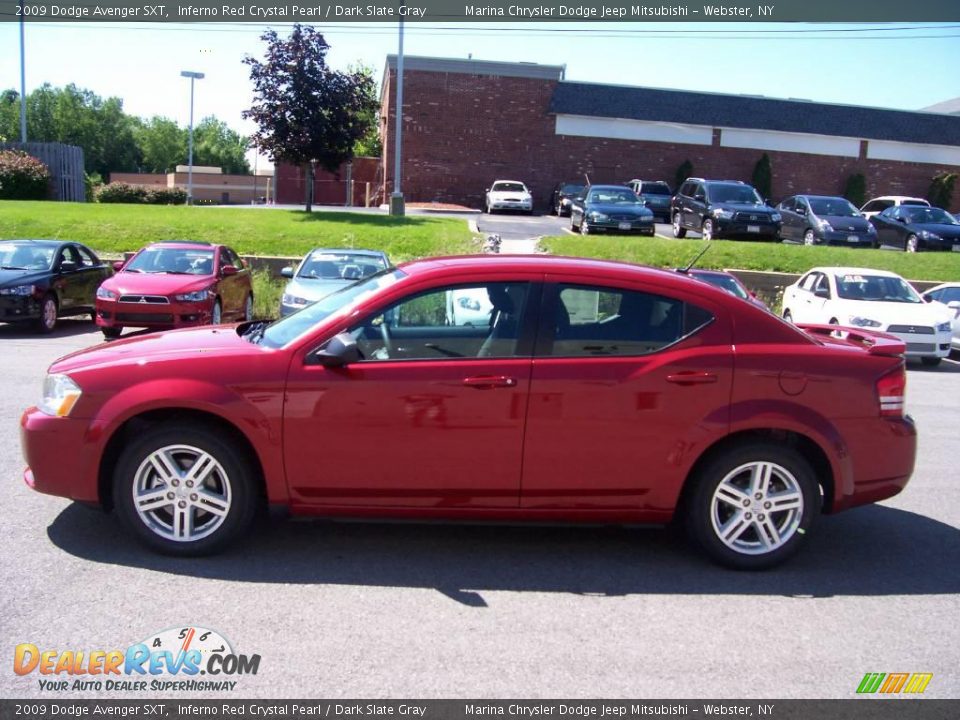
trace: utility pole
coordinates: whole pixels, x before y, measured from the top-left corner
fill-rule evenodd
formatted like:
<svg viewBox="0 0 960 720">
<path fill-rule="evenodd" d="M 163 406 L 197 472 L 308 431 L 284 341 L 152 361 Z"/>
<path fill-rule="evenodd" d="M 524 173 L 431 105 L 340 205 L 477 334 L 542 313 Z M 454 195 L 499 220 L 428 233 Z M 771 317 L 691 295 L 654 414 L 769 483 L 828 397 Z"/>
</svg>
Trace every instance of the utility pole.
<svg viewBox="0 0 960 720">
<path fill-rule="evenodd" d="M 190 107 L 189 128 L 188 151 L 188 178 L 187 205 L 193 205 L 193 185 L 192 181 L 193 169 L 193 148 L 194 126 L 193 122 L 194 112 L 194 81 L 205 77 L 204 73 L 188 71 L 181 71 L 181 76 L 186 77 L 190 79 Z"/>
<path fill-rule="evenodd" d="M 20 101 L 20 127 L 21 143 L 25 144 L 27 140 L 26 105 L 25 62 L 25 29 L 24 0 L 20 0 L 19 4 L 20 14 L 20 76 L 21 94 Z"/>
<path fill-rule="evenodd" d="M 395 154 L 393 191 L 390 198 L 389 211 L 391 215 L 403 216 L 405 212 L 404 200 L 401 188 L 401 150 L 402 128 L 403 82 L 403 44 L 404 22 L 401 16 L 399 23 L 399 44 L 397 60 L 397 83 L 395 117 Z"/>
</svg>

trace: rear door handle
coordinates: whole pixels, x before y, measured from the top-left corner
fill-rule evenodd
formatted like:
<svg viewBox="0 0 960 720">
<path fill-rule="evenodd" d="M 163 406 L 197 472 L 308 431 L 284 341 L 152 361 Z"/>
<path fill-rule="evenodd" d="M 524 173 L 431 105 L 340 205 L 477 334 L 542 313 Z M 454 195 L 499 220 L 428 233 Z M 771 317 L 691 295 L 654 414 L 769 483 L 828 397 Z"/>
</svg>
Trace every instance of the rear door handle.
<svg viewBox="0 0 960 720">
<path fill-rule="evenodd" d="M 463 385 L 465 386 L 483 390 L 488 389 L 507 387 L 515 387 L 517 384 L 517 378 L 506 376 L 475 376 L 473 377 L 468 377 L 463 380 Z"/>
<path fill-rule="evenodd" d="M 681 372 L 668 375 L 666 378 L 667 382 L 683 385 L 706 384 L 716 383 L 718 379 L 715 373 L 707 372 Z"/>
</svg>

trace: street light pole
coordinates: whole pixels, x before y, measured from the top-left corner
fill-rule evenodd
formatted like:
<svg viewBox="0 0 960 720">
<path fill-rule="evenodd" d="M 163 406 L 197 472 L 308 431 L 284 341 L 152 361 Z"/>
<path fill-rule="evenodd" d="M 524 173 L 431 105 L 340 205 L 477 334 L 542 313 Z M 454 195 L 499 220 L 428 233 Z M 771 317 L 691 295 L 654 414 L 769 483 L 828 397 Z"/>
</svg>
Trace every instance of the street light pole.
<svg viewBox="0 0 960 720">
<path fill-rule="evenodd" d="M 194 81 L 205 77 L 204 73 L 188 71 L 181 71 L 181 76 L 186 77 L 190 79 L 190 109 L 189 128 L 188 151 L 188 178 L 187 205 L 193 205 L 193 186 L 192 182 L 193 166 L 193 140 L 194 90 Z"/>
<path fill-rule="evenodd" d="M 403 216 L 405 213 L 404 200 L 401 188 L 401 149 L 402 127 L 403 81 L 403 40 L 404 22 L 401 16 L 399 23 L 399 44 L 397 60 L 397 83 L 395 117 L 395 152 L 394 175 L 394 185 L 389 204 L 389 211 L 391 215 Z"/>
<path fill-rule="evenodd" d="M 21 86 L 20 109 L 20 125 L 21 143 L 27 143 L 26 102 L 25 71 L 25 29 L 24 0 L 20 0 L 19 6 L 20 12 L 20 82 Z"/>
</svg>

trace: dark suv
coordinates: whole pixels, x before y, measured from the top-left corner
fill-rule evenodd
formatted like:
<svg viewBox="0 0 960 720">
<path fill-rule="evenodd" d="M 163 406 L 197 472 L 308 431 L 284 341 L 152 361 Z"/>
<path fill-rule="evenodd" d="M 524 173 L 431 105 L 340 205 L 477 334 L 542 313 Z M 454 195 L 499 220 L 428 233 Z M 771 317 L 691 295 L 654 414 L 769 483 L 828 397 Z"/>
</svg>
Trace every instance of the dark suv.
<svg viewBox="0 0 960 720">
<path fill-rule="evenodd" d="M 684 238 L 688 230 L 700 232 L 706 240 L 741 237 L 777 240 L 780 234 L 782 217 L 779 212 L 765 202 L 753 187 L 740 181 L 724 180 L 706 180 L 698 178 L 688 178 L 681 186 L 671 201 L 671 217 L 674 237 Z"/>
</svg>

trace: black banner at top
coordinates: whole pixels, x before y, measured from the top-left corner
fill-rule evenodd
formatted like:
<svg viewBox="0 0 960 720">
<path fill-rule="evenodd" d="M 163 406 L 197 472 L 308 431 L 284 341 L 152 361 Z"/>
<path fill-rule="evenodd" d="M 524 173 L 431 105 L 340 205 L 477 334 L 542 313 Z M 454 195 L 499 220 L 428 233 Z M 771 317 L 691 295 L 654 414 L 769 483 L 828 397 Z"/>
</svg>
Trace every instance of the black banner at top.
<svg viewBox="0 0 960 720">
<path fill-rule="evenodd" d="M 318 25 L 341 22 L 385 21 L 438 22 L 688 22 L 706 23 L 751 22 L 834 22 L 857 23 L 892 22 L 960 22 L 960 2 L 956 0 L 781 0 L 718 0 L 711 2 L 691 0 L 45 0 L 0 0 L 0 22 L 213 22 L 298 23 Z"/>
</svg>

